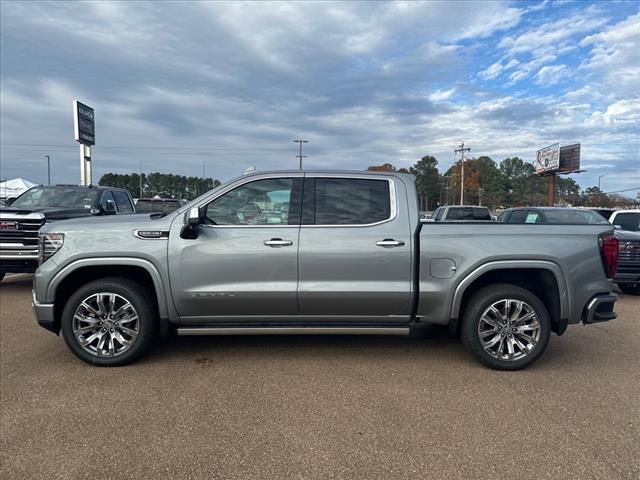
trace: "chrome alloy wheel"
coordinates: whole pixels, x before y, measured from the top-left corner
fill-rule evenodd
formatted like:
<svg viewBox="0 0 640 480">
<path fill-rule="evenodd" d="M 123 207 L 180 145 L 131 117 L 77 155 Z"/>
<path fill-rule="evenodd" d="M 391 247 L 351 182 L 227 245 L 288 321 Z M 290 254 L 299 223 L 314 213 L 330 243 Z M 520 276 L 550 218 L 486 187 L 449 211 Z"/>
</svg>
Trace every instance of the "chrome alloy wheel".
<svg viewBox="0 0 640 480">
<path fill-rule="evenodd" d="M 110 292 L 99 292 L 86 297 L 75 310 L 72 323 L 74 335 L 79 345 L 87 352 L 97 357 L 107 356 L 112 357 L 120 355 L 130 349 L 138 337 L 140 326 L 138 315 L 132 304 L 125 298 L 120 295 Z"/>
<path fill-rule="evenodd" d="M 514 299 L 503 299 L 492 304 L 483 312 L 478 325 L 478 333 L 481 345 L 487 353 L 498 360 L 509 361 L 515 361 L 523 358 L 531 353 L 539 341 L 541 332 L 541 325 L 535 310 L 530 305 L 523 301 Z"/>
</svg>

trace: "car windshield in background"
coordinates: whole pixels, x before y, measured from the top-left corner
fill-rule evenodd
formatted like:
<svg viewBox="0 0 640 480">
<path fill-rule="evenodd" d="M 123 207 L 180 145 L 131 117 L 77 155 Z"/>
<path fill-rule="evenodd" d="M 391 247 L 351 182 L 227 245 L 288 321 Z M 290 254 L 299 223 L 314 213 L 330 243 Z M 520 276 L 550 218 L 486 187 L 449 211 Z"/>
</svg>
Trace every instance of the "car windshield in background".
<svg viewBox="0 0 640 480">
<path fill-rule="evenodd" d="M 632 212 L 626 213 L 618 213 L 614 219 L 614 223 L 622 228 L 622 230 L 634 231 L 636 232 L 640 231 L 640 213 Z"/>
<path fill-rule="evenodd" d="M 544 211 L 548 223 L 579 224 L 607 224 L 608 222 L 603 216 L 596 212 L 588 210 L 574 209 L 550 209 Z"/>
<path fill-rule="evenodd" d="M 447 214 L 447 220 L 467 220 L 471 221 L 486 220 L 491 220 L 491 216 L 489 210 L 484 208 L 460 207 L 451 207 Z"/>
<path fill-rule="evenodd" d="M 181 202 L 179 200 L 171 201 L 167 201 L 139 200 L 136 204 L 136 213 L 170 213 L 176 210 L 182 206 Z"/>
<path fill-rule="evenodd" d="M 11 208 L 33 208 L 52 207 L 91 208 L 94 204 L 99 193 L 96 189 L 65 187 L 34 187 L 24 193 L 13 202 Z"/>
</svg>

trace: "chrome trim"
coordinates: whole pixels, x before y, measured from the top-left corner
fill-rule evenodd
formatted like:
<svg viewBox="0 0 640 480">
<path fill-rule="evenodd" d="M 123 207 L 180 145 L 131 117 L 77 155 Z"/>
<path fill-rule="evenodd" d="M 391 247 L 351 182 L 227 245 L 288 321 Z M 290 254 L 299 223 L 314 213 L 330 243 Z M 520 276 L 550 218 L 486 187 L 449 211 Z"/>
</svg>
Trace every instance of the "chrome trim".
<svg viewBox="0 0 640 480">
<path fill-rule="evenodd" d="M 133 233 L 135 237 L 136 237 L 143 240 L 168 240 L 169 238 L 169 230 L 156 230 L 140 229 L 136 229 Z M 140 237 L 139 232 L 148 232 L 155 231 L 168 234 L 166 235 L 168 236 L 160 237 L 147 237 L 141 236 Z"/>
<path fill-rule="evenodd" d="M 41 213 L 35 213 L 23 214 L 7 212 L 0 212 L 0 219 L 4 219 L 21 220 L 19 219 L 28 220 L 45 220 L 45 215 Z M 12 208 L 11 206 L 6 208 Z"/>
<path fill-rule="evenodd" d="M 273 247 L 282 246 L 289 246 L 293 245 L 293 241 L 288 240 L 276 239 L 272 239 L 270 240 L 266 240 L 262 243 L 267 246 L 275 246 Z"/>
<path fill-rule="evenodd" d="M 382 327 L 380 328 L 370 327 L 264 327 L 190 327 L 186 328 L 177 328 L 178 335 L 183 336 L 216 335 L 298 335 L 313 334 L 336 335 L 392 335 L 405 336 L 409 334 L 409 327 Z"/>
</svg>

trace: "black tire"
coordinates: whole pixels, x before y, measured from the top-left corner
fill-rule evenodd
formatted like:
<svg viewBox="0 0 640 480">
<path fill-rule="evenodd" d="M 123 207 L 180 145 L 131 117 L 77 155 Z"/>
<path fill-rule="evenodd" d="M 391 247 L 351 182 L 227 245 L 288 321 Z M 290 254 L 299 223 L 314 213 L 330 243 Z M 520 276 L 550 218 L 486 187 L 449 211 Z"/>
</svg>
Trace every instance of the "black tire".
<svg viewBox="0 0 640 480">
<path fill-rule="evenodd" d="M 617 285 L 623 293 L 633 295 L 640 295 L 640 283 L 618 283 Z"/>
<path fill-rule="evenodd" d="M 533 363 L 545 350 L 549 340 L 551 329 L 550 317 L 546 308 L 537 296 L 528 290 L 508 284 L 495 284 L 483 288 L 474 294 L 469 300 L 465 310 L 461 332 L 461 339 L 467 350 L 473 354 L 475 358 L 485 365 L 493 369 L 510 371 L 523 369 Z M 515 346 L 510 346 L 514 350 L 518 350 L 517 355 L 524 355 L 520 358 L 507 359 L 498 357 L 504 357 L 508 352 L 501 354 L 499 349 L 506 346 L 501 343 L 509 338 L 508 342 L 515 342 L 516 338 L 520 342 L 520 333 L 514 335 L 508 331 L 512 328 L 510 310 L 507 310 L 507 318 L 500 327 L 500 331 L 493 334 L 488 330 L 489 336 L 494 335 L 489 341 L 497 338 L 499 355 L 495 356 L 487 352 L 483 346 L 480 336 L 479 326 L 484 313 L 493 305 L 499 302 L 507 302 L 503 305 L 508 309 L 517 304 L 507 300 L 521 301 L 525 303 L 529 313 L 533 312 L 539 323 L 539 330 L 537 340 L 529 350 L 523 350 Z M 512 331 L 516 331 L 517 326 L 515 323 Z M 488 324 L 483 320 L 483 328 Z M 503 337 L 502 342 L 499 337 Z"/>
<path fill-rule="evenodd" d="M 95 366 L 119 366 L 129 364 L 142 355 L 149 347 L 154 336 L 157 324 L 155 307 L 148 302 L 150 296 L 144 287 L 133 281 L 125 278 L 112 277 L 96 280 L 80 288 L 71 295 L 64 308 L 61 320 L 61 326 L 64 339 L 71 351 L 82 360 Z M 113 356 L 103 356 L 92 353 L 83 348 L 74 334 L 74 314 L 84 300 L 99 293 L 112 293 L 127 301 L 131 304 L 137 315 L 137 335 L 131 344 L 121 353 L 117 353 Z M 99 338 L 95 347 L 88 346 L 87 348 L 100 348 Z M 94 330 L 86 333 L 87 337 L 97 331 Z M 104 323 L 104 327 L 110 328 Z"/>
</svg>

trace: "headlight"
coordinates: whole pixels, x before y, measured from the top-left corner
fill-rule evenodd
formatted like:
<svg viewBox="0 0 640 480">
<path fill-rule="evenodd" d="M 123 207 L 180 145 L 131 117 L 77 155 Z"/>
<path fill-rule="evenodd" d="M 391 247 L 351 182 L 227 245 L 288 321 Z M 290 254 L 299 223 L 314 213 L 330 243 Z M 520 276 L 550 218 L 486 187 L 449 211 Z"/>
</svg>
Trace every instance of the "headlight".
<svg viewBox="0 0 640 480">
<path fill-rule="evenodd" d="M 39 264 L 43 263 L 58 251 L 63 246 L 64 240 L 64 234 L 60 233 L 46 233 L 39 235 L 39 249 L 38 253 L 39 257 Z"/>
</svg>

